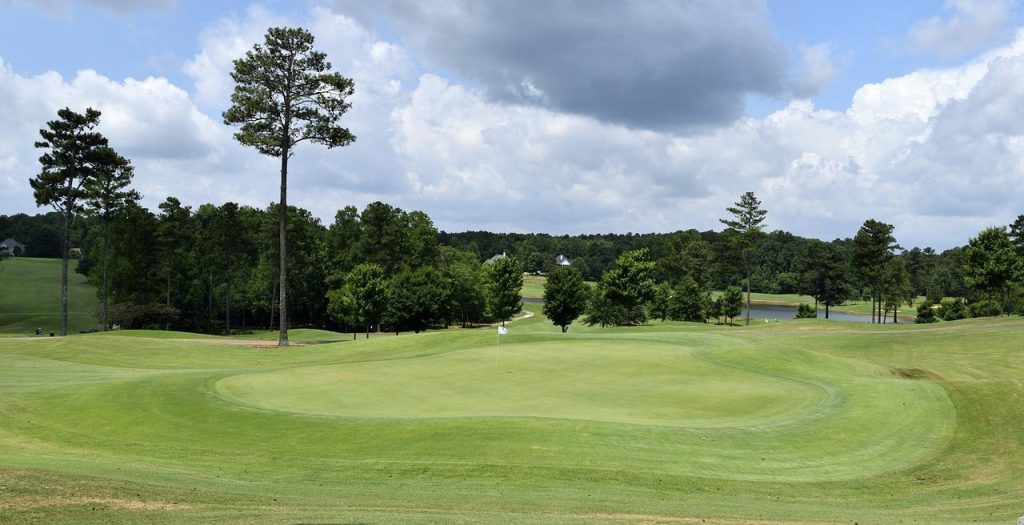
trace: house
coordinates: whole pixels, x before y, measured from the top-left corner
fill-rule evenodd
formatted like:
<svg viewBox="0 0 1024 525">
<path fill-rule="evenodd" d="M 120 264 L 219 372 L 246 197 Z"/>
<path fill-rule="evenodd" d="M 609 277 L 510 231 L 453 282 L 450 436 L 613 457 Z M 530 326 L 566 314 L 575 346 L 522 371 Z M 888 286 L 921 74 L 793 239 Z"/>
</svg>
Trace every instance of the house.
<svg viewBox="0 0 1024 525">
<path fill-rule="evenodd" d="M 503 259 L 507 257 L 505 252 L 502 252 L 504 253 L 494 255 L 494 256 L 484 262 L 483 264 L 488 265 L 496 263 L 499 260 Z"/>
<path fill-rule="evenodd" d="M 559 254 L 555 259 L 555 264 L 558 266 L 571 266 L 571 260 L 567 257 L 561 254 Z"/>
<path fill-rule="evenodd" d="M 0 254 L 5 254 L 13 256 L 23 255 L 25 250 L 25 245 L 11 238 L 9 238 L 0 243 Z"/>
</svg>

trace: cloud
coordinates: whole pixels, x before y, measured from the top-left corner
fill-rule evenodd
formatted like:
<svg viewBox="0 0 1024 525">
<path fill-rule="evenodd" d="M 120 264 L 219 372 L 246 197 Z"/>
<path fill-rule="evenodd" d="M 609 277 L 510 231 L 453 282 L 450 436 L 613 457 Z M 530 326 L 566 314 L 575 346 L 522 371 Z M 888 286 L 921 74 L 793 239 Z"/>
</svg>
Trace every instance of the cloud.
<svg viewBox="0 0 1024 525">
<path fill-rule="evenodd" d="M 813 45 L 800 44 L 799 49 L 801 57 L 802 71 L 792 87 L 793 94 L 796 98 L 805 99 L 814 97 L 826 85 L 832 82 L 838 74 L 838 72 L 831 59 L 832 50 L 831 45 L 826 42 Z"/>
<path fill-rule="evenodd" d="M 24 77 L 0 62 L 0 111 L 6 116 L 0 139 L 0 214 L 34 210 L 27 180 L 39 170 L 32 141 L 60 107 L 94 105 L 104 112 L 101 130 L 137 165 L 137 184 L 152 208 L 167 195 L 179 196 L 187 204 L 231 201 L 262 206 L 277 199 L 278 162 L 237 144 L 218 116 L 229 103 L 231 62 L 260 40 L 268 25 L 305 25 L 339 72 L 356 79 L 353 109 L 342 120 L 359 138 L 352 146 L 333 150 L 313 145 L 300 147 L 290 163 L 290 200 L 329 222 L 338 208 L 379 200 L 429 213 L 440 228 L 566 233 L 670 231 L 683 228 L 717 229 L 725 208 L 745 190 L 754 190 L 767 206 L 769 227 L 821 238 L 850 237 L 867 217 L 896 224 L 896 237 L 906 246 L 929 244 L 941 248 L 962 244 L 984 226 L 1006 223 L 1024 211 L 1024 108 L 1024 37 L 956 67 L 923 69 L 859 88 L 845 111 L 818 110 L 809 100 L 798 100 L 762 119 L 745 117 L 685 134 L 615 122 L 599 115 L 562 108 L 539 77 L 519 86 L 535 101 L 513 101 L 492 95 L 493 86 L 434 68 L 400 33 L 386 39 L 364 23 L 333 10 L 313 9 L 297 20 L 256 8 L 212 25 L 199 36 L 201 48 L 189 62 L 190 86 L 177 86 L 162 78 L 115 80 L 89 69 L 69 78 L 53 73 Z M 820 44 L 804 48 L 808 92 L 825 82 L 828 67 L 809 67 L 831 63 L 831 49 Z"/>
<path fill-rule="evenodd" d="M 0 0 L 0 8 L 8 7 L 14 5 L 30 5 L 46 13 L 57 13 L 63 15 L 70 14 L 75 5 L 83 3 L 118 14 L 129 14 L 142 11 L 159 10 L 165 9 L 174 5 L 176 0 L 88 0 L 81 2 L 74 0 Z"/>
<path fill-rule="evenodd" d="M 452 80 L 480 86 L 490 101 L 541 106 L 550 110 L 594 117 L 600 121 L 647 129 L 692 131 L 730 123 L 743 114 L 745 97 L 752 93 L 775 95 L 784 93 L 788 52 L 769 24 L 766 4 L 759 0 L 733 0 L 690 2 L 603 2 L 578 1 L 533 3 L 527 8 L 516 1 L 423 3 L 396 0 L 369 4 L 362 2 L 339 2 L 339 10 L 371 25 L 383 18 L 400 33 L 402 43 L 438 71 L 453 72 Z"/>
<path fill-rule="evenodd" d="M 944 6 L 949 15 L 945 18 L 937 16 L 919 22 L 912 27 L 908 34 L 911 45 L 918 51 L 948 57 L 956 57 L 977 51 L 990 44 L 1011 38 L 1014 32 L 1014 21 L 1013 12 L 1017 5 L 1017 0 L 947 0 Z"/>
</svg>

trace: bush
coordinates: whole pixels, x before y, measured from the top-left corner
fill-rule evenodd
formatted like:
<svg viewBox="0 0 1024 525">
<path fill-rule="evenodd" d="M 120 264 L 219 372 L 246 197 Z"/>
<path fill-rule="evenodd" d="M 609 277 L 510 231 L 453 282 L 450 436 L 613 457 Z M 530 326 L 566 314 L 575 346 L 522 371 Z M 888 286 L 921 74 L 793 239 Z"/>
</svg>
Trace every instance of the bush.
<svg viewBox="0 0 1024 525">
<path fill-rule="evenodd" d="M 984 300 L 973 303 L 969 305 L 967 310 L 969 317 L 973 318 L 982 317 L 994 317 L 1002 315 L 1002 309 L 997 302 L 989 300 Z"/>
<path fill-rule="evenodd" d="M 934 307 L 934 303 L 930 300 L 926 300 L 917 307 L 917 316 L 914 322 L 919 324 L 926 323 L 933 323 L 938 321 Z"/>
<path fill-rule="evenodd" d="M 808 304 L 804 303 L 799 303 L 797 313 L 795 317 L 796 319 L 817 318 L 817 312 L 815 308 Z"/>
<path fill-rule="evenodd" d="M 966 318 L 967 314 L 964 304 L 960 299 L 948 299 L 943 300 L 939 308 L 938 315 L 942 320 L 948 321 L 952 321 Z"/>
<path fill-rule="evenodd" d="M 180 312 L 175 308 L 159 303 L 136 304 L 132 303 L 120 303 L 110 305 L 108 309 L 108 321 L 112 326 L 117 325 L 121 328 L 149 328 L 158 329 L 167 324 L 172 324 L 178 319 Z"/>
</svg>

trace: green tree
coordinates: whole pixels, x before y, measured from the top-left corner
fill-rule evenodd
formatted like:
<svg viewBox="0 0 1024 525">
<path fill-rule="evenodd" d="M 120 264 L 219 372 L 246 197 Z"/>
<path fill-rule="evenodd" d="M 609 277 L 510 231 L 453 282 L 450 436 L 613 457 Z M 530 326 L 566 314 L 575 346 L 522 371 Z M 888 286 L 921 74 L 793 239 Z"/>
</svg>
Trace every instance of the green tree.
<svg viewBox="0 0 1024 525">
<path fill-rule="evenodd" d="M 522 266 L 516 258 L 510 256 L 499 259 L 491 264 L 485 265 L 485 290 L 487 309 L 493 319 L 500 320 L 503 327 L 505 322 L 522 309 L 521 290 L 523 283 L 523 271 Z"/>
<path fill-rule="evenodd" d="M 825 319 L 829 319 L 830 307 L 838 305 L 845 301 L 849 294 L 849 287 L 846 272 L 847 265 L 845 259 L 837 247 L 830 243 L 817 241 L 809 245 L 807 257 L 805 259 L 805 292 L 814 297 L 817 302 L 825 305 Z"/>
<path fill-rule="evenodd" d="M 870 219 L 861 226 L 853 240 L 853 262 L 861 276 L 871 288 L 872 306 L 872 322 L 882 322 L 882 299 L 885 275 L 890 262 L 899 246 L 892 235 L 894 226 Z"/>
<path fill-rule="evenodd" d="M 172 288 L 175 282 L 181 279 L 189 273 L 188 260 L 195 237 L 191 222 L 192 215 L 190 207 L 182 206 L 180 201 L 173 197 L 169 197 L 159 205 L 160 213 L 158 217 L 158 225 L 156 243 L 160 257 L 160 263 L 162 276 L 165 283 L 165 306 L 172 307 Z"/>
<path fill-rule="evenodd" d="M 728 207 L 727 211 L 733 215 L 733 219 L 720 219 L 720 222 L 726 225 L 741 257 L 746 276 L 746 286 L 747 304 L 746 325 L 750 325 L 750 291 L 752 275 L 756 264 L 754 257 L 754 240 L 763 230 L 767 211 L 761 208 L 761 203 L 752 192 L 745 192 L 733 207 Z"/>
<path fill-rule="evenodd" d="M 104 161 L 107 139 L 95 130 L 99 123 L 100 112 L 88 107 L 83 115 L 66 108 L 58 111 L 58 119 L 48 122 L 46 128 L 39 130 L 42 140 L 35 142 L 35 147 L 45 150 L 39 161 L 42 168 L 40 173 L 29 181 L 32 188 L 37 206 L 49 205 L 60 214 L 63 220 L 61 258 L 62 262 L 59 335 L 67 335 L 68 287 L 68 265 L 71 229 L 89 194 L 85 186 L 95 175 L 98 167 Z"/>
<path fill-rule="evenodd" d="M 700 286 L 698 282 L 690 276 L 686 276 L 673 288 L 669 306 L 669 314 L 671 319 L 675 320 L 693 322 L 706 322 L 708 317 L 712 316 L 712 301 L 710 292 Z"/>
<path fill-rule="evenodd" d="M 548 274 L 543 293 L 544 302 L 542 312 L 551 320 L 554 325 L 561 327 L 561 331 L 565 334 L 570 324 L 586 310 L 590 291 L 585 283 L 579 270 L 570 266 L 560 266 L 555 268 Z"/>
<path fill-rule="evenodd" d="M 103 236 L 103 264 L 101 314 L 101 326 L 103 330 L 109 329 L 108 312 L 110 233 L 110 223 L 113 218 L 131 204 L 137 203 L 141 196 L 137 191 L 125 189 L 130 185 L 134 172 L 131 162 L 108 148 L 102 148 L 93 176 L 85 182 L 84 187 L 86 191 L 86 203 L 88 210 L 99 218 L 102 224 Z"/>
<path fill-rule="evenodd" d="M 401 209 L 379 201 L 368 204 L 360 215 L 360 221 L 362 232 L 359 248 L 359 253 L 364 261 L 377 263 L 382 266 L 387 274 L 392 275 L 396 274 L 403 269 L 404 262 L 409 255 L 408 244 L 409 223 L 407 214 Z"/>
<path fill-rule="evenodd" d="M 976 237 L 971 238 L 964 252 L 964 278 L 967 286 L 984 294 L 991 300 L 999 300 L 1003 310 L 1007 310 L 1007 293 L 1011 282 L 1020 271 L 1020 260 L 1004 228 L 994 227 L 982 230 Z"/>
<path fill-rule="evenodd" d="M 364 328 L 368 339 L 371 325 L 379 325 L 387 308 L 387 302 L 389 290 L 387 280 L 382 267 L 374 263 L 363 263 L 355 267 L 344 276 L 344 291 L 342 295 L 348 296 L 354 309 L 352 318 L 358 321 Z M 329 301 L 334 300 L 336 296 L 329 296 Z"/>
<path fill-rule="evenodd" d="M 1014 246 L 1017 254 L 1020 256 L 1024 256 L 1024 215 L 1020 215 L 1008 226 L 1008 235 Z"/>
<path fill-rule="evenodd" d="M 663 282 L 656 285 L 649 306 L 648 311 L 650 318 L 664 321 L 671 318 L 671 304 L 674 297 L 674 291 L 672 286 L 668 282 Z"/>
<path fill-rule="evenodd" d="M 476 255 L 472 253 L 455 249 L 449 246 L 440 246 L 439 251 L 439 271 L 452 283 L 452 292 L 449 319 L 459 320 L 463 328 L 484 318 L 486 303 L 481 272 L 481 265 Z"/>
<path fill-rule="evenodd" d="M 422 266 L 414 270 L 406 269 L 394 277 L 390 286 L 389 302 L 388 306 L 390 322 L 394 324 L 397 333 L 399 327 L 407 327 L 418 333 L 431 326 L 441 324 L 444 320 L 444 307 L 451 299 L 452 289 L 451 282 L 446 279 L 432 266 Z"/>
<path fill-rule="evenodd" d="M 893 314 L 893 324 L 898 323 L 897 311 L 904 304 L 912 304 L 914 297 L 914 291 L 905 264 L 903 256 L 890 259 L 884 278 L 884 292 L 882 298 L 884 305 L 882 321 L 885 322 L 889 309 Z"/>
<path fill-rule="evenodd" d="M 642 324 L 646 319 L 645 305 L 654 298 L 655 286 L 654 275 L 655 264 L 649 260 L 647 249 L 627 251 L 619 256 L 612 267 L 602 277 L 601 282 L 604 286 L 604 295 L 609 301 L 620 306 L 625 316 L 622 324 L 631 325 Z"/>
<path fill-rule="evenodd" d="M 264 45 L 257 44 L 242 58 L 234 61 L 234 69 L 231 74 L 235 87 L 231 97 L 232 106 L 223 113 L 224 124 L 241 126 L 234 137 L 242 144 L 256 148 L 260 153 L 280 159 L 279 244 L 279 262 L 280 316 L 279 346 L 288 346 L 288 323 L 287 188 L 288 162 L 296 145 L 304 141 L 322 144 L 330 148 L 346 146 L 355 140 L 355 136 L 337 123 L 352 104 L 346 99 L 354 94 L 354 81 L 332 71 L 325 54 L 313 49 L 314 36 L 302 28 L 270 28 L 266 34 Z"/>
<path fill-rule="evenodd" d="M 360 262 L 359 244 L 362 237 L 362 227 L 357 209 L 353 206 L 347 206 L 337 212 L 334 219 L 327 232 L 327 247 L 329 251 L 329 263 L 332 269 L 331 276 L 338 279 Z"/>
<path fill-rule="evenodd" d="M 609 293 L 608 286 L 602 279 L 595 287 L 590 301 L 585 311 L 585 317 L 583 322 L 589 326 L 599 325 L 603 327 L 625 325 L 629 316 L 627 310 L 622 304 L 611 299 Z"/>
<path fill-rule="evenodd" d="M 728 319 L 729 324 L 732 324 L 733 319 L 740 314 L 743 308 L 743 292 L 738 286 L 729 286 L 724 292 L 721 298 L 721 315 Z M 748 308 L 748 318 L 749 316 L 749 306 Z"/>
</svg>

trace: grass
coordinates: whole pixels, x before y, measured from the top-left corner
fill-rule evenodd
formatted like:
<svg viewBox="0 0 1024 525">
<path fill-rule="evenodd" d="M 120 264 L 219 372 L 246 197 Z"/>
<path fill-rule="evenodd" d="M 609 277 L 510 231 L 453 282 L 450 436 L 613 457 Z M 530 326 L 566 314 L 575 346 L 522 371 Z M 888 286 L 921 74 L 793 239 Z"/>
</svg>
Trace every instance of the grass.
<svg viewBox="0 0 1024 525">
<path fill-rule="evenodd" d="M 797 306 L 802 303 L 812 305 L 816 304 L 813 296 L 793 294 L 772 294 L 751 292 L 751 302 L 756 304 L 769 305 Z M 869 316 L 871 315 L 871 300 L 865 301 L 850 300 L 841 305 L 831 307 L 832 311 Z M 898 315 L 899 319 L 913 319 L 916 315 L 916 306 L 903 306 L 899 310 Z M 920 295 L 915 301 L 916 305 L 927 298 Z M 722 292 L 715 292 L 716 296 Z M 825 306 L 819 306 L 823 310 Z M 891 323 L 891 312 L 889 318 Z"/>
<path fill-rule="evenodd" d="M 524 280 L 521 295 L 526 298 L 532 298 L 539 299 L 543 297 L 544 286 L 546 282 L 546 277 L 534 275 L 524 274 Z"/>
<path fill-rule="evenodd" d="M 1024 510 L 1024 357 L 1019 344 L 1021 318 L 981 319 L 927 326 L 800 321 L 744 329 L 668 322 L 628 328 L 573 328 L 565 335 L 540 315 L 509 323 L 510 335 L 498 337 L 492 329 L 439 331 L 270 350 L 253 340 L 138 332 L 4 340 L 0 352 L 0 522 L 278 523 L 282 522 L 521 523 L 640 522 L 725 523 L 1012 523 Z"/>
<path fill-rule="evenodd" d="M 61 260 L 50 259 L 15 257 L 0 264 L 0 334 L 33 334 L 36 328 L 42 327 L 45 333 L 58 332 L 60 323 L 60 280 Z M 77 333 L 81 330 L 95 328 L 98 323 L 92 314 L 99 303 L 95 288 L 87 282 L 85 277 L 72 271 L 77 261 L 70 261 L 68 279 L 68 333 Z"/>
</svg>

